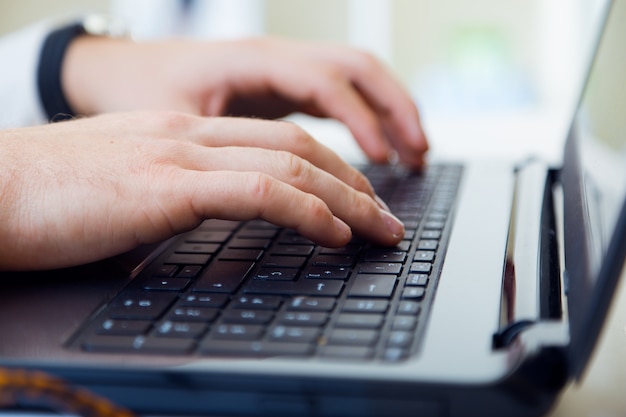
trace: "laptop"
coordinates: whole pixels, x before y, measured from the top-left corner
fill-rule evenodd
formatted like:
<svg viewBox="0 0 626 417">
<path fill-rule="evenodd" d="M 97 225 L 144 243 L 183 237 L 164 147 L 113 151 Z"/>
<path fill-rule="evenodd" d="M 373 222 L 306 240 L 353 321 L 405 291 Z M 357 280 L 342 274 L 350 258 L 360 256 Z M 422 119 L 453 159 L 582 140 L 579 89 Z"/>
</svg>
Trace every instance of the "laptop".
<svg viewBox="0 0 626 417">
<path fill-rule="evenodd" d="M 532 416 L 546 414 L 568 382 L 581 379 L 595 346 L 622 270 L 626 253 L 626 126 L 624 111 L 626 60 L 622 22 L 626 17 L 626 3 L 618 2 L 602 11 L 602 36 L 565 145 L 561 167 L 525 157 L 518 163 L 434 163 L 422 173 L 408 172 L 396 167 L 362 167 L 407 227 L 406 239 L 395 248 L 374 247 L 357 239 L 343 249 L 320 248 L 293 232 L 258 221 L 240 223 L 208 220 L 198 228 L 154 247 L 146 247 L 115 259 L 65 270 L 4 275 L 0 284 L 0 368 L 43 370 L 137 412 L 156 415 L 333 416 Z"/>
</svg>

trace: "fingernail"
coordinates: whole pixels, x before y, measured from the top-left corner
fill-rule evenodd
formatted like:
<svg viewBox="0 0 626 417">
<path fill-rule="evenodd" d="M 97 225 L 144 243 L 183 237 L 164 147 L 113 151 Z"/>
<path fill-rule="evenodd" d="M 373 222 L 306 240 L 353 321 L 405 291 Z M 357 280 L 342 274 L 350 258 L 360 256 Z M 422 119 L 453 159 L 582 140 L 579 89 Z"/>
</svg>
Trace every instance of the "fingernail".
<svg viewBox="0 0 626 417">
<path fill-rule="evenodd" d="M 392 235 L 396 239 L 404 236 L 405 230 L 403 223 L 397 218 L 389 212 L 384 210 L 380 210 L 381 215 L 387 229 Z"/>
<path fill-rule="evenodd" d="M 376 194 L 374 198 L 380 208 L 388 212 L 391 212 L 391 210 L 385 202 L 377 195 Z"/>
</svg>

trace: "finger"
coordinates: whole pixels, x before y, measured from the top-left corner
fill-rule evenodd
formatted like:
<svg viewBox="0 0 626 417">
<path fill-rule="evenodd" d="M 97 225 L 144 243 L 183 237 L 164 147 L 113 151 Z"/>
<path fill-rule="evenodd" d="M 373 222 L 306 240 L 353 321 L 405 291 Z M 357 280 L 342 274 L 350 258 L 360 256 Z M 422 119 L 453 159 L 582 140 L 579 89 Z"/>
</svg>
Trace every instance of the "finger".
<svg viewBox="0 0 626 417">
<path fill-rule="evenodd" d="M 283 150 L 295 154 L 334 176 L 353 188 L 374 197 L 375 195 L 373 188 L 365 176 L 356 169 L 348 164 L 330 149 L 317 141 L 297 125 L 291 123 L 240 118 L 218 118 L 204 119 L 198 118 L 198 125 L 186 132 L 193 142 L 206 146 L 217 147 L 236 146 L 261 148 L 271 150 Z M 201 164 L 204 170 L 205 165 Z"/>
<path fill-rule="evenodd" d="M 279 85 L 285 90 L 281 92 L 293 100 L 308 104 L 308 106 L 317 109 L 316 113 L 338 120 L 345 124 L 368 157 L 377 163 L 386 162 L 391 148 L 388 141 L 383 132 L 383 127 L 379 118 L 365 100 L 354 88 L 346 77 L 329 66 L 311 65 L 306 64 L 298 71 L 282 71 L 285 73 L 272 75 L 274 85 Z"/>
<path fill-rule="evenodd" d="M 248 220 L 260 218 L 277 225 L 294 229 L 302 235 L 321 245 L 329 247 L 339 247 L 348 243 L 352 235 L 349 227 L 334 215 L 325 203 L 316 196 L 301 191 L 268 175 L 261 173 L 220 171 L 211 172 L 185 171 L 185 177 L 179 189 L 189 200 L 194 212 L 204 218 L 216 218 L 232 220 Z"/>
<path fill-rule="evenodd" d="M 370 54 L 336 45 L 319 45 L 311 44 L 312 53 L 331 65 L 340 68 L 348 79 L 352 82 L 385 126 L 388 138 L 398 151 L 422 154 L 428 150 L 427 140 L 422 127 L 418 110 L 413 101 L 404 88 L 385 66 L 378 60 Z"/>
<path fill-rule="evenodd" d="M 260 172 L 306 193 L 314 195 L 323 200 L 334 215 L 340 218 L 353 228 L 354 232 L 363 237 L 381 244 L 390 245 L 396 244 L 403 237 L 404 231 L 403 225 L 386 211 L 382 209 L 377 201 L 370 196 L 354 189 L 325 171 L 319 169 L 305 160 L 287 152 L 279 152 L 260 149 L 248 149 L 243 153 L 242 148 L 227 147 L 218 149 L 208 149 L 205 155 L 198 155 L 196 162 L 198 168 L 203 169 L 202 164 L 206 164 L 206 169 L 217 170 L 225 170 L 241 172 Z M 295 211 L 302 214 L 302 207 Z"/>
</svg>

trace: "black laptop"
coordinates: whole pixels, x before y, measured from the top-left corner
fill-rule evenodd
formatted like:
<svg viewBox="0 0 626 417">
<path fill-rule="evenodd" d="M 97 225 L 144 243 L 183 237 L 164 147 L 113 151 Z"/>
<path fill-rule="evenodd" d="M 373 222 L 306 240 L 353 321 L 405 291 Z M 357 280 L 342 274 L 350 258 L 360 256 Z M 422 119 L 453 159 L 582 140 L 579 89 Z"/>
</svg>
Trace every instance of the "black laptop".
<svg viewBox="0 0 626 417">
<path fill-rule="evenodd" d="M 566 384 L 581 378 L 596 343 L 624 264 L 626 245 L 626 48 L 623 28 L 626 21 L 626 2 L 615 2 L 610 12 L 603 5 L 599 25 L 605 28 L 566 142 L 561 167 L 522 157 L 519 164 L 474 162 L 434 163 L 420 173 L 389 166 L 362 166 L 376 189 L 406 226 L 405 240 L 395 248 L 375 247 L 357 238 L 341 250 L 319 247 L 298 234 L 262 221 L 239 222 L 208 220 L 196 229 L 158 245 L 103 262 L 65 270 L 3 275 L 0 284 L 0 368 L 43 370 L 145 415 L 333 416 L 532 416 L 547 413 Z"/>
</svg>

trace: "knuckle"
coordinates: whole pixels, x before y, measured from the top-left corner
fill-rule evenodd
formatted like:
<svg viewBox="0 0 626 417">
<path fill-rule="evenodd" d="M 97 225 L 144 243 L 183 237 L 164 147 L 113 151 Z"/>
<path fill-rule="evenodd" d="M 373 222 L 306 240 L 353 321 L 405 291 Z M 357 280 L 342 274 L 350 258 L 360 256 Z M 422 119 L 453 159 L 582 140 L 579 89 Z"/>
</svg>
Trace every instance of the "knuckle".
<svg viewBox="0 0 626 417">
<path fill-rule="evenodd" d="M 271 194 L 273 186 L 273 182 L 272 178 L 268 175 L 260 172 L 252 173 L 251 184 L 253 188 L 252 193 L 259 199 L 256 201 L 264 202 Z"/>
<path fill-rule="evenodd" d="M 352 172 L 352 178 L 350 178 L 350 185 L 357 190 L 365 192 L 368 194 L 374 194 L 374 190 L 372 185 L 370 181 L 362 173 L 355 169 L 350 172 Z"/>
<path fill-rule="evenodd" d="M 282 151 L 278 151 L 277 156 L 279 164 L 285 175 L 293 184 L 301 184 L 306 183 L 309 177 L 310 167 L 309 163 L 302 158 L 290 152 Z"/>
<path fill-rule="evenodd" d="M 289 136 L 292 149 L 295 154 L 306 159 L 310 159 L 308 157 L 314 153 L 314 150 L 318 143 L 308 133 L 298 126 L 294 124 L 290 123 L 286 123 L 288 131 L 287 133 Z"/>
<path fill-rule="evenodd" d="M 193 118 L 192 116 L 184 113 L 173 111 L 160 111 L 152 114 L 152 119 L 157 128 L 166 133 L 169 132 L 178 132 L 183 130 L 187 130 L 192 122 Z"/>
</svg>

